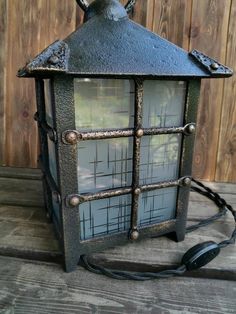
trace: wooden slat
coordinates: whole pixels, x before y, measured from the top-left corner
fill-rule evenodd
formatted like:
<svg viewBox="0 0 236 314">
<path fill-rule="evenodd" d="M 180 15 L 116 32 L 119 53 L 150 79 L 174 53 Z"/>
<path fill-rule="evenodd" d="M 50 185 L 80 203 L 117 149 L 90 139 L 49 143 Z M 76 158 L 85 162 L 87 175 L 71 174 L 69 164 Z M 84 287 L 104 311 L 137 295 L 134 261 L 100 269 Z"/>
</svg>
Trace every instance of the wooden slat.
<svg viewBox="0 0 236 314">
<path fill-rule="evenodd" d="M 0 0 L 0 13 L 1 11 L 0 18 L 0 83 L 0 137 L 0 165 L 4 165 L 5 163 L 5 117 L 4 112 L 5 114 L 6 100 L 6 94 L 5 90 L 6 84 L 6 64 L 7 48 L 6 50 L 7 42 L 7 0 Z"/>
<path fill-rule="evenodd" d="M 194 164 L 194 176 L 199 178 L 213 181 L 215 179 L 216 163 L 219 135 L 221 111 L 222 109 L 223 80 L 204 80 L 202 87 L 201 101 L 200 102 L 197 128 Z M 197 49 L 207 54 L 225 64 L 227 34 L 231 0 L 220 1 L 216 0 L 193 0 L 192 23 L 190 49 Z"/>
<path fill-rule="evenodd" d="M 6 117 L 6 127 L 7 133 L 6 146 L 7 166 L 30 167 L 36 167 L 37 151 L 38 147 L 37 142 L 37 133 L 36 124 L 33 119 L 33 115 L 36 110 L 35 104 L 34 81 L 32 80 L 20 79 L 16 77 L 17 70 L 24 65 L 26 61 L 32 58 L 53 41 L 60 37 L 62 38 L 75 29 L 75 1 L 71 0 L 58 3 L 58 1 L 54 0 L 47 1 L 47 0 L 36 1 L 32 4 L 32 0 L 23 0 L 19 1 L 9 0 L 8 3 L 9 8 L 8 13 L 8 46 L 7 69 L 7 109 L 5 113 Z"/>
<path fill-rule="evenodd" d="M 188 50 L 189 46 L 189 34 L 190 30 L 191 14 L 192 0 L 179 0 L 175 1 L 169 0 L 156 0 L 155 2 L 153 24 L 153 31 L 157 33 L 161 36 L 176 44 L 181 47 Z M 148 13 L 151 14 L 151 12 Z"/>
<path fill-rule="evenodd" d="M 40 169 L 23 168 L 5 167 L 1 167 L 0 165 L 0 177 L 8 178 L 21 179 L 28 179 L 41 180 L 42 178 L 42 173 Z"/>
<path fill-rule="evenodd" d="M 219 144 L 217 165 L 216 176 L 216 181 L 236 182 L 236 79 L 235 75 L 231 78 L 226 80 L 224 87 L 223 107 L 221 119 L 220 136 L 220 140 Z M 229 30 L 227 40 L 227 51 L 226 64 L 234 69 L 234 73 L 236 70 L 236 6 L 236 1 L 232 0 L 231 12 L 230 17 Z"/>
<path fill-rule="evenodd" d="M 40 180 L 15 179 L 13 178 L 5 179 L 7 178 L 0 178 L 0 187 L 1 185 L 0 194 L 0 204 L 10 205 L 33 206 L 44 206 L 43 200 L 42 183 Z"/>
<path fill-rule="evenodd" d="M 70 274 L 65 274 L 59 266 L 45 263 L 40 263 L 1 257 L 0 260 L 0 308 L 4 313 L 31 314 L 39 313 L 50 314 L 55 313 L 59 314 L 92 313 L 174 313 L 208 313 L 221 314 L 234 313 L 236 308 L 235 289 L 235 282 L 214 280 L 209 280 L 190 278 L 176 278 L 164 280 L 158 280 L 147 282 L 138 282 L 130 281 L 122 282 L 90 273 L 81 268 Z"/>
</svg>

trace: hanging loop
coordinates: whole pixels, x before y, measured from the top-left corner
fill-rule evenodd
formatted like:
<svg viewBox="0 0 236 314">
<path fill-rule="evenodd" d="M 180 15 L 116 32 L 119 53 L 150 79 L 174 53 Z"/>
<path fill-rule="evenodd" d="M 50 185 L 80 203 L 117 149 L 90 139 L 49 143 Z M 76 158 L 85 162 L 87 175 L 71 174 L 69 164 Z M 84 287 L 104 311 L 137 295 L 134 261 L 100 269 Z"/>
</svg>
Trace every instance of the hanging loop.
<svg viewBox="0 0 236 314">
<path fill-rule="evenodd" d="M 89 6 L 89 2 L 88 4 L 87 0 L 76 0 L 77 3 L 84 12 L 86 12 Z M 127 5 L 126 3 L 125 8 L 128 14 L 129 13 L 132 11 L 132 10 L 136 2 L 136 0 L 128 0 Z"/>
</svg>

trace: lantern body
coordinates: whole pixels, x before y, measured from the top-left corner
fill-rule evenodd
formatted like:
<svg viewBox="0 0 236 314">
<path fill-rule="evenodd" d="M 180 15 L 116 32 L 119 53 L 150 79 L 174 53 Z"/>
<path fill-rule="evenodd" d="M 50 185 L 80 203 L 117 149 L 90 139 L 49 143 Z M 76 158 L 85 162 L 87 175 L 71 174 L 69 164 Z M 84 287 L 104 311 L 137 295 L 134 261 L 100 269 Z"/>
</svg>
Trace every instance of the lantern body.
<svg viewBox="0 0 236 314">
<path fill-rule="evenodd" d="M 39 124 L 41 149 L 40 164 L 44 174 L 44 190 L 46 207 L 51 217 L 64 253 L 66 271 L 72 271 L 78 263 L 80 256 L 139 239 L 173 233 L 178 241 L 184 240 L 190 186 L 195 127 L 201 79 L 205 77 L 221 77 L 233 75 L 231 70 L 219 64 L 217 69 L 212 69 L 211 65 L 215 61 L 195 51 L 190 54 L 132 22 L 121 14 L 123 7 L 116 1 L 108 1 L 108 9 L 87 15 L 91 17 L 84 25 L 64 41 L 54 43 L 20 72 L 18 76 L 31 76 L 36 78 L 37 104 L 37 113 L 35 117 Z M 109 9 L 114 14 L 107 16 Z"/>
</svg>

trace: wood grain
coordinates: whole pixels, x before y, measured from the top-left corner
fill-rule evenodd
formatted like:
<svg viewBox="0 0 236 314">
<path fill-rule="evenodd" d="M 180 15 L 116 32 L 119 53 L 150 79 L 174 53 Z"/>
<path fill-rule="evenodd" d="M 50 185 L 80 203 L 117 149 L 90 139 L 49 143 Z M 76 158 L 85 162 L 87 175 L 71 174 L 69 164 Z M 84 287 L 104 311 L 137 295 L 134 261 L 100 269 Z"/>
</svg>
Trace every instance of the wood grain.
<svg viewBox="0 0 236 314">
<path fill-rule="evenodd" d="M 0 137 L 0 165 L 5 165 L 5 138 L 6 134 L 5 121 L 6 96 L 6 71 L 7 39 L 7 0 L 0 0 L 0 13 L 1 11 L 0 18 L 0 83 Z"/>
<path fill-rule="evenodd" d="M 189 37 L 191 18 L 191 13 L 192 1 L 186 0 L 156 0 L 155 3 L 154 10 L 153 27 L 153 31 L 157 33 L 161 36 L 181 47 L 188 50 L 189 46 Z"/>
<path fill-rule="evenodd" d="M 201 98 L 197 126 L 194 165 L 193 173 L 195 177 L 213 181 L 215 178 L 217 153 L 220 127 L 220 121 L 222 106 L 223 87 L 224 81 L 222 80 L 204 80 L 202 85 Z M 216 0 L 193 0 L 192 24 L 191 31 L 191 38 L 190 49 L 197 49 L 217 59 L 220 63 L 225 63 L 226 55 L 226 44 L 231 0 L 220 1 Z"/>
<path fill-rule="evenodd" d="M 7 134 L 6 143 L 6 162 L 8 166 L 29 167 L 36 167 L 36 163 L 38 152 L 36 124 L 32 118 L 36 110 L 35 101 L 34 84 L 34 80 L 18 79 L 16 76 L 17 70 L 24 65 L 25 62 L 34 57 L 43 49 L 59 37 L 62 38 L 75 29 L 75 1 L 72 0 L 63 2 L 58 5 L 58 1 L 54 0 L 47 1 L 47 0 L 34 1 L 34 5 L 31 0 L 25 0 L 19 1 L 9 0 L 8 3 L 9 8 L 8 13 L 8 45 L 7 68 L 7 109 L 5 113 Z"/>
<path fill-rule="evenodd" d="M 226 80 L 224 85 L 223 106 L 221 118 L 220 135 L 220 139 L 219 143 L 216 176 L 216 181 L 236 182 L 236 79 L 235 75 L 231 78 Z M 236 71 L 236 5 L 236 1 L 232 0 L 228 35 L 227 40 L 227 49 L 226 64 L 232 68 Z"/>
<path fill-rule="evenodd" d="M 0 309 L 6 311 L 3 313 L 32 314 L 39 314 L 43 313 L 48 314 L 96 313 L 100 314 L 105 313 L 148 313 L 152 314 L 165 313 L 208 313 L 221 314 L 234 313 L 236 305 L 235 294 L 235 282 L 189 278 L 178 278 L 163 280 L 159 280 L 148 282 L 138 282 L 128 281 L 122 282 L 90 273 L 80 268 L 76 271 L 70 274 L 64 274 L 59 266 L 52 264 L 34 262 L 1 257 L 0 260 Z"/>
</svg>

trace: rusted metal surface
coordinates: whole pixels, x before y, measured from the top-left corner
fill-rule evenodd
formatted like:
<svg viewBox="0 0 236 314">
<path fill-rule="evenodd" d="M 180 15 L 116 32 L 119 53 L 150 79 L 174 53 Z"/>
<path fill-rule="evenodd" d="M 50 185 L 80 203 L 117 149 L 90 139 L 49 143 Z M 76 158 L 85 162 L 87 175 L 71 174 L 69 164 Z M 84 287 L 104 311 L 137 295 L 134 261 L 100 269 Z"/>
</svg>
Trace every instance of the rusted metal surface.
<svg viewBox="0 0 236 314">
<path fill-rule="evenodd" d="M 64 42 L 58 40 L 52 44 L 47 48 L 32 61 L 30 62 L 24 67 L 18 71 L 18 76 L 21 77 L 31 76 L 36 77 L 38 74 L 43 73 L 47 75 L 47 73 L 63 72 L 61 73 L 67 72 L 68 68 L 69 53 L 69 49 L 68 45 Z"/>
<path fill-rule="evenodd" d="M 89 5 L 88 1 L 84 0 L 76 0 L 77 3 L 84 12 L 87 12 L 89 7 Z M 136 0 L 128 0 L 125 6 L 125 8 L 127 12 L 127 13 L 131 12 L 136 2 Z M 106 0 L 102 0 L 102 1 L 100 0 L 100 2 L 106 2 Z"/>
<path fill-rule="evenodd" d="M 220 66 L 218 70 L 212 71 L 205 67 L 194 58 L 186 51 L 158 36 L 128 19 L 127 13 L 122 5 L 116 0 L 100 0 L 92 3 L 90 7 L 92 16 L 89 20 L 63 41 L 57 41 L 46 49 L 38 56 L 24 67 L 18 74 L 20 76 L 36 76 L 45 77 L 56 72 L 78 75 L 82 75 L 90 77 L 95 76 L 110 76 L 122 77 L 139 76 L 151 79 L 158 78 L 184 79 L 188 78 L 221 77 L 232 75 L 232 71 L 222 71 Z"/>
<path fill-rule="evenodd" d="M 138 236 L 138 215 L 139 201 L 140 193 L 136 193 L 139 191 L 139 187 L 140 181 L 139 183 L 140 169 L 140 158 L 141 150 L 140 152 L 141 144 L 141 135 L 143 135 L 142 128 L 143 106 L 143 81 L 139 79 L 135 79 L 135 114 L 134 118 L 135 128 L 134 142 L 133 161 L 133 172 L 132 187 L 133 191 L 132 196 L 131 219 L 131 225 L 130 236 L 132 240 L 137 240 Z"/>
<path fill-rule="evenodd" d="M 233 71 L 229 68 L 221 64 L 217 61 L 196 50 L 192 50 L 194 51 L 190 52 L 190 56 L 194 59 L 204 68 L 210 73 L 212 77 L 222 77 L 223 74 L 225 77 L 229 77 L 233 75 Z"/>
</svg>

